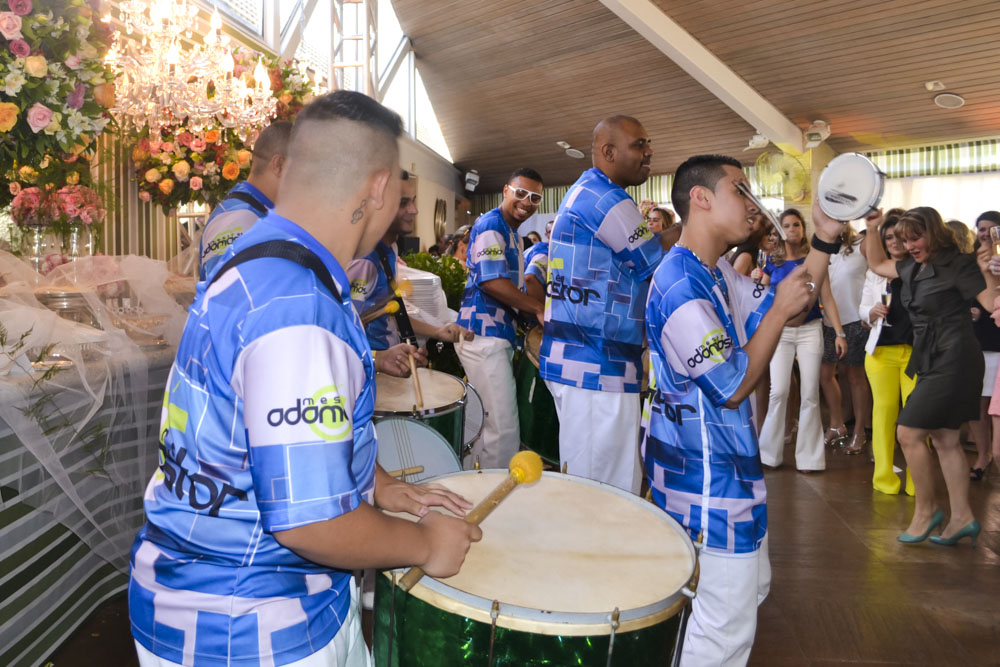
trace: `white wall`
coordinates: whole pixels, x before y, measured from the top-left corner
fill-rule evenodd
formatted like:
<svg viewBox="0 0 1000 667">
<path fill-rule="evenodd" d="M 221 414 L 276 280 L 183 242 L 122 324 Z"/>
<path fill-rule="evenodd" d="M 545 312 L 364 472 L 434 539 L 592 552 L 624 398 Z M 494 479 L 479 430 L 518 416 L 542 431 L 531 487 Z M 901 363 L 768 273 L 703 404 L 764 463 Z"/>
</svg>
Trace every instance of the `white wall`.
<svg viewBox="0 0 1000 667">
<path fill-rule="evenodd" d="M 417 178 L 417 200 L 418 214 L 415 234 L 420 238 L 421 249 L 425 250 L 435 242 L 434 225 L 434 209 L 437 198 L 446 201 L 446 227 L 449 232 L 456 230 L 455 202 L 456 194 L 461 192 L 463 185 L 460 180 L 461 173 L 449 162 L 430 149 L 405 135 L 400 140 L 400 165 Z"/>
</svg>

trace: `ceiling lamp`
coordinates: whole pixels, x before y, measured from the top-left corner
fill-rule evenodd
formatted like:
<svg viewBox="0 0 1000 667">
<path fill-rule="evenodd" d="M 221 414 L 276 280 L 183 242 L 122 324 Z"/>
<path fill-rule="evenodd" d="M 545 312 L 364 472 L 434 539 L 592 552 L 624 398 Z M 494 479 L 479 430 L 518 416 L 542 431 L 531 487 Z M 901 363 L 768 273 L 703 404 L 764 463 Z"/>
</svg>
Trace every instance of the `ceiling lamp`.
<svg viewBox="0 0 1000 667">
<path fill-rule="evenodd" d="M 950 93 L 942 93 L 934 96 L 934 103 L 941 108 L 950 109 L 956 109 L 964 106 L 965 102 L 964 98 L 956 94 Z"/>
<path fill-rule="evenodd" d="M 572 158 L 581 159 L 585 157 L 585 153 L 579 149 L 573 148 L 571 146 L 568 142 L 560 140 L 555 142 L 560 148 L 564 149 L 566 155 Z"/>
<path fill-rule="evenodd" d="M 157 130 L 185 123 L 189 129 L 196 132 L 215 127 L 230 129 L 243 139 L 268 122 L 276 114 L 277 100 L 273 97 L 268 71 L 259 59 L 251 77 L 249 72 L 240 77 L 233 77 L 235 64 L 228 36 L 222 34 L 222 22 L 217 8 L 212 14 L 209 29 L 202 42 L 185 51 L 181 37 L 190 39 L 197 27 L 198 6 L 188 0 L 125 0 L 119 4 L 120 18 L 127 34 L 140 33 L 136 38 L 129 39 L 116 32 L 105 62 L 116 72 L 116 103 L 111 111 L 122 125 Z"/>
</svg>

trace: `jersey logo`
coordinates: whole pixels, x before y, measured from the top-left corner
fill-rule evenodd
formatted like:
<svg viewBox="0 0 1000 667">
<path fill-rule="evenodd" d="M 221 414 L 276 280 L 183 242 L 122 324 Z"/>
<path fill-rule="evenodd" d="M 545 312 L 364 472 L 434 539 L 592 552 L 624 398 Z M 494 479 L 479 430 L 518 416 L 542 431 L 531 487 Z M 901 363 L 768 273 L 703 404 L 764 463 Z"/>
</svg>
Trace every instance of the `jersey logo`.
<svg viewBox="0 0 1000 667">
<path fill-rule="evenodd" d="M 504 254 L 502 249 L 499 244 L 493 244 L 476 253 L 476 259 L 484 257 L 491 258 L 501 258 Z"/>
<path fill-rule="evenodd" d="M 732 348 L 733 344 L 731 337 L 726 336 L 724 331 L 720 329 L 715 329 L 707 333 L 703 338 L 700 346 L 696 349 L 694 354 L 688 358 L 687 363 L 690 368 L 694 368 L 701 363 L 705 361 L 713 361 L 719 363 L 725 361 L 724 351 Z"/>
<path fill-rule="evenodd" d="M 561 275 L 552 278 L 549 271 L 550 280 L 546 284 L 546 295 L 556 300 L 564 301 L 568 301 L 573 304 L 581 304 L 588 306 L 590 298 L 600 298 L 600 293 L 595 290 L 588 288 L 582 288 L 565 284 L 565 277 Z"/>
<path fill-rule="evenodd" d="M 631 244 L 640 239 L 644 240 L 648 240 L 652 239 L 653 235 L 647 224 L 643 221 L 628 238 L 628 243 Z"/>
<path fill-rule="evenodd" d="M 205 247 L 205 254 L 216 253 L 220 253 L 223 251 L 242 235 L 242 228 L 235 228 L 220 234 L 214 238 Z"/>
<path fill-rule="evenodd" d="M 368 287 L 368 281 L 362 278 L 359 278 L 352 281 L 350 285 L 351 291 L 352 296 L 357 295 L 362 295 L 366 294 Z"/>
<path fill-rule="evenodd" d="M 269 425 L 276 428 L 284 425 L 295 426 L 301 423 L 309 425 L 310 429 L 320 438 L 327 441 L 340 441 L 350 439 L 353 430 L 351 419 L 344 407 L 345 402 L 336 385 L 329 385 L 318 390 L 310 397 L 296 399 L 294 405 L 283 408 L 278 406 L 267 413 L 267 421 Z"/>
</svg>

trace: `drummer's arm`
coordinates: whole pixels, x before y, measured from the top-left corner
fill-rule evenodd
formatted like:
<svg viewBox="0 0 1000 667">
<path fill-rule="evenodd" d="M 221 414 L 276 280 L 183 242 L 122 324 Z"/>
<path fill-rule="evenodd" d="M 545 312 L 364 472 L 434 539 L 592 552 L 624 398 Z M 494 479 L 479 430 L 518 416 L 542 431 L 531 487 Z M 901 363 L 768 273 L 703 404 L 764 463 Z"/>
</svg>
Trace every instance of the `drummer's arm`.
<svg viewBox="0 0 1000 667">
<path fill-rule="evenodd" d="M 865 241 L 866 257 L 870 270 L 874 273 L 890 280 L 897 278 L 896 263 L 887 257 L 882 245 L 879 227 L 885 219 L 880 208 L 878 211 L 865 218 L 867 232 Z"/>
<path fill-rule="evenodd" d="M 544 301 L 536 299 L 520 290 L 509 278 L 496 278 L 491 280 L 480 283 L 480 287 L 489 295 L 505 304 L 522 312 L 535 314 L 541 323 L 544 313 Z"/>
<path fill-rule="evenodd" d="M 462 338 L 469 341 L 473 340 L 474 336 L 473 332 L 453 323 L 446 324 L 439 327 L 422 321 L 414 317 L 410 317 L 410 321 L 414 331 L 418 336 L 422 336 L 448 342 L 457 342 Z"/>
<path fill-rule="evenodd" d="M 526 274 L 525 277 L 525 288 L 528 295 L 535 299 L 544 303 L 544 287 L 542 284 L 534 275 Z"/>
</svg>

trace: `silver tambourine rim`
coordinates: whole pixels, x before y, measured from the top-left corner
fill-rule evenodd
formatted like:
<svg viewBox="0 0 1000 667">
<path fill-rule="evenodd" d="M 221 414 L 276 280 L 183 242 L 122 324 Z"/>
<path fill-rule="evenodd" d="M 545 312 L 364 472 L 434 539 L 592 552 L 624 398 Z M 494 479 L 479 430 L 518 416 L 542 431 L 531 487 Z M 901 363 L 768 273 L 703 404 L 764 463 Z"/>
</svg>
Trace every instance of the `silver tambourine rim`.
<svg viewBox="0 0 1000 667">
<path fill-rule="evenodd" d="M 642 621 L 662 615 L 671 608 L 690 599 L 694 594 L 693 590 L 698 574 L 698 554 L 692 541 L 679 523 L 656 505 L 611 485 L 584 478 L 546 470 L 541 476 L 562 479 L 571 478 L 573 482 L 593 487 L 616 494 L 642 508 L 658 519 L 665 520 L 681 539 L 690 557 L 690 569 L 681 587 L 662 600 L 640 607 L 619 610 L 619 624 L 637 629 L 655 624 Z M 506 604 L 499 600 L 498 626 L 516 630 L 525 630 L 548 635 L 589 635 L 602 634 L 598 627 L 606 630 L 603 634 L 610 634 L 609 620 L 612 609 L 600 612 L 557 612 Z M 408 592 L 432 605 L 421 593 L 421 588 L 436 594 L 428 597 L 445 597 L 463 605 L 474 620 L 489 623 L 493 600 L 460 590 L 431 577 L 426 576 Z M 421 484 L 437 482 L 450 477 L 507 471 L 497 469 L 450 473 L 423 480 Z M 406 568 L 396 569 L 397 578 L 402 576 Z M 386 570 L 382 574 L 391 579 L 393 571 Z M 582 632 L 573 632 L 574 628 L 587 628 Z M 624 626 L 618 631 L 627 631 Z"/>
<path fill-rule="evenodd" d="M 819 206 L 824 213 L 834 219 L 843 222 L 861 219 L 876 210 L 884 194 L 886 175 L 870 158 L 861 153 L 853 152 L 840 154 L 832 159 L 821 173 L 817 183 L 817 195 Z M 841 213 L 828 210 L 826 201 L 823 195 L 823 177 L 829 167 L 840 158 L 860 158 L 876 175 L 878 183 L 872 196 L 863 203 L 859 200 L 858 209 L 853 211 L 858 214 L 848 218 L 842 217 Z"/>
</svg>

